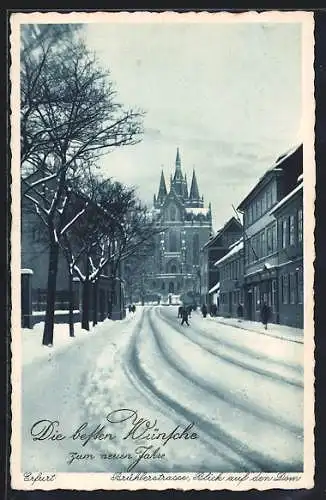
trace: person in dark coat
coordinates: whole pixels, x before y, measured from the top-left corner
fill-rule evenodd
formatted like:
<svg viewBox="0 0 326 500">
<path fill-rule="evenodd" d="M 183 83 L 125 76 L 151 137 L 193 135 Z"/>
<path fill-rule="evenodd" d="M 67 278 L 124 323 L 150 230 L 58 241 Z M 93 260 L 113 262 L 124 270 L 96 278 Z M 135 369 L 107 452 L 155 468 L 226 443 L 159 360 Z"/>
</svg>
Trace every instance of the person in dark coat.
<svg viewBox="0 0 326 500">
<path fill-rule="evenodd" d="M 206 318 L 207 314 L 207 308 L 206 304 L 203 304 L 201 310 L 203 317 Z"/>
<path fill-rule="evenodd" d="M 136 309 L 136 307 L 133 303 L 132 308 L 132 312 L 135 313 Z"/>
<path fill-rule="evenodd" d="M 243 307 L 241 303 L 239 303 L 237 309 L 238 322 L 239 320 L 240 322 L 243 317 Z"/>
<path fill-rule="evenodd" d="M 189 317 L 191 317 L 192 307 L 190 304 L 188 307 L 188 313 Z"/>
<path fill-rule="evenodd" d="M 182 313 L 182 319 L 181 324 L 182 326 L 185 322 L 188 326 L 190 326 L 188 320 L 188 311 L 186 307 L 184 307 Z"/>
<path fill-rule="evenodd" d="M 182 317 L 183 307 L 184 306 L 179 306 L 178 311 L 178 318 L 181 318 Z"/>
<path fill-rule="evenodd" d="M 261 320 L 264 326 L 267 331 L 267 326 L 270 315 L 270 310 L 266 302 L 263 302 L 263 304 L 261 310 Z"/>
</svg>

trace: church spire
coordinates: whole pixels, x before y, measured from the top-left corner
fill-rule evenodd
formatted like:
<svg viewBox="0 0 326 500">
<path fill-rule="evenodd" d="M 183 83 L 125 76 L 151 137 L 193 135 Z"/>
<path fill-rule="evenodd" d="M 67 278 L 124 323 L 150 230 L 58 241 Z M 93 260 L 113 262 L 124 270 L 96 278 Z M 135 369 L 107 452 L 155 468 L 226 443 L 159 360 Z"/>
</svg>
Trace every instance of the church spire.
<svg viewBox="0 0 326 500">
<path fill-rule="evenodd" d="M 177 147 L 176 159 L 175 163 L 176 165 L 176 169 L 181 169 L 181 161 L 180 156 L 179 147 Z"/>
<path fill-rule="evenodd" d="M 195 171 L 195 169 L 193 169 L 193 174 L 190 191 L 189 198 L 191 200 L 196 201 L 200 199 L 198 186 Z"/>
<path fill-rule="evenodd" d="M 160 202 L 161 201 L 165 198 L 167 194 L 167 190 L 165 180 L 163 169 L 162 168 L 161 175 L 159 189 L 157 198 Z"/>
</svg>

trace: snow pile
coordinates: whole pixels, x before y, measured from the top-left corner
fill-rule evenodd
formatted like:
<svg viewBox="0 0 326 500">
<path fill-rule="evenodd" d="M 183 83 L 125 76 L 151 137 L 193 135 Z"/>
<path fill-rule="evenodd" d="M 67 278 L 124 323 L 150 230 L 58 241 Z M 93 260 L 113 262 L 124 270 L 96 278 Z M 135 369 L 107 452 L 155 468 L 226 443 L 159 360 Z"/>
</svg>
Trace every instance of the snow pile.
<svg viewBox="0 0 326 500">
<path fill-rule="evenodd" d="M 70 347 L 70 346 L 85 342 L 89 337 L 95 333 L 104 329 L 107 330 L 117 322 L 107 319 L 99 323 L 94 327 L 90 326 L 89 332 L 81 328 L 81 323 L 75 323 L 74 327 L 75 337 L 70 337 L 68 324 L 54 324 L 53 346 L 46 346 L 42 345 L 42 341 L 44 326 L 44 322 L 36 323 L 32 329 L 27 329 L 25 328 L 21 330 L 22 360 L 22 364 L 26 365 L 43 358 L 49 361 L 59 352 Z M 125 319 L 120 321 L 119 323 L 128 322 L 128 312 Z"/>
</svg>

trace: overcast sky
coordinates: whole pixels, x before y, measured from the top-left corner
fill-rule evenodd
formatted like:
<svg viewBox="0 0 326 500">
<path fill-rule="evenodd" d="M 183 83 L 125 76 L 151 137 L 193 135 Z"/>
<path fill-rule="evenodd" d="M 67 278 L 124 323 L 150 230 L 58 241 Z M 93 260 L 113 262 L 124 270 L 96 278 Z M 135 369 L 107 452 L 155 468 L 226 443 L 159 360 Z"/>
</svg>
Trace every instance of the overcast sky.
<svg viewBox="0 0 326 500">
<path fill-rule="evenodd" d="M 127 106 L 143 108 L 146 112 L 143 142 L 135 146 L 122 148 L 104 158 L 101 163 L 104 173 L 138 187 L 140 197 L 150 205 L 157 190 L 162 166 L 167 180 L 174 169 L 176 147 L 180 148 L 182 167 L 190 183 L 193 166 L 195 167 L 200 191 L 207 205 L 211 200 L 215 231 L 233 214 L 232 204 L 237 206 L 263 173 L 279 155 L 300 141 L 301 97 L 301 25 L 292 23 L 244 23 L 230 24 L 150 23 L 142 24 L 92 24 L 86 26 L 87 42 L 91 49 L 95 49 L 102 64 L 110 69 L 121 102 Z"/>
</svg>

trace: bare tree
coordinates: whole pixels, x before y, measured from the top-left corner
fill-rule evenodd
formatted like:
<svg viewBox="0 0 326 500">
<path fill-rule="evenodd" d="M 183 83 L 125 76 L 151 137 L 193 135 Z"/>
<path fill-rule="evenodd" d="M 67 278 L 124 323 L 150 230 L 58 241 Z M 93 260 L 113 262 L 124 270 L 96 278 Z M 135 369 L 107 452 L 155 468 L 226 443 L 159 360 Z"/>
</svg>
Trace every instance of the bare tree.
<svg viewBox="0 0 326 500">
<path fill-rule="evenodd" d="M 68 223 L 65 216 L 69 200 L 67 187 L 70 181 L 78 178 L 89 163 L 93 164 L 98 157 L 109 152 L 116 147 L 138 143 L 142 132 L 142 112 L 135 110 L 125 110 L 116 99 L 116 93 L 109 78 L 109 72 L 101 69 L 95 58 L 87 49 L 83 41 L 74 34 L 65 31 L 65 36 L 58 44 L 56 35 L 50 36 L 50 43 L 37 26 L 32 33 L 28 32 L 23 33 L 21 59 L 21 161 L 24 196 L 33 203 L 37 214 L 41 218 L 48 230 L 50 243 L 47 293 L 47 305 L 43 338 L 43 345 L 52 345 L 53 338 L 54 315 L 59 246 L 64 234 L 84 213 L 85 207 L 77 212 Z M 42 189 L 50 182 L 51 188 L 45 197 Z M 28 50 L 29 42 L 32 46 L 32 50 Z"/>
</svg>

